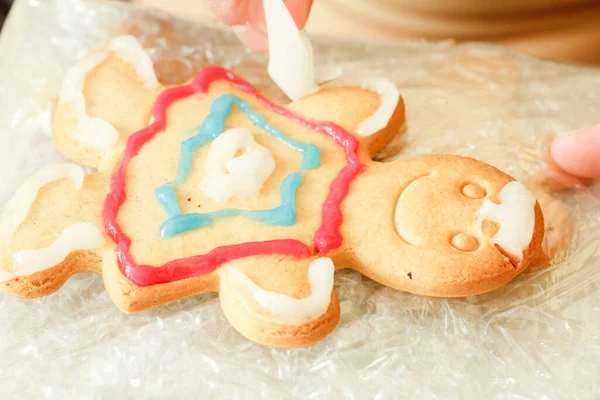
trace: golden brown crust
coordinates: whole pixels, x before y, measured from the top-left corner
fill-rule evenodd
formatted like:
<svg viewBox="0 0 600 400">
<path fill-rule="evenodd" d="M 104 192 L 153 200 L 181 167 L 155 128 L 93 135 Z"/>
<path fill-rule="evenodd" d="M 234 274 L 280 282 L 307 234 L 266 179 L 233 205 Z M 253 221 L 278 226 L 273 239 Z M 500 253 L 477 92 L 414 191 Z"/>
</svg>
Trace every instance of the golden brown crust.
<svg viewBox="0 0 600 400">
<path fill-rule="evenodd" d="M 212 84 L 207 94 L 175 102 L 167 112 L 167 127 L 141 150 L 127 167 L 126 199 L 118 215 L 118 223 L 131 239 L 131 254 L 138 264 L 159 265 L 174 259 L 206 253 L 218 246 L 247 242 L 290 238 L 309 244 L 322 219 L 321 206 L 329 194 L 329 184 L 346 164 L 344 151 L 324 134 L 318 134 L 272 112 L 250 96 L 223 82 Z M 360 161 L 367 167 L 350 185 L 350 192 L 343 203 L 342 246 L 328 254 L 338 268 L 352 268 L 388 286 L 413 293 L 442 297 L 468 296 L 492 290 L 511 280 L 541 254 L 544 221 L 539 204 L 535 208 L 535 228 L 531 241 L 521 257 L 507 253 L 491 242 L 493 223 L 476 228 L 477 213 L 485 197 L 498 204 L 498 192 L 513 179 L 497 169 L 476 160 L 447 155 L 425 156 L 388 163 L 376 163 L 370 159 L 397 134 L 405 120 L 402 98 L 386 128 L 369 136 L 357 135 Z M 269 122 L 294 139 L 317 145 L 322 151 L 320 168 L 305 173 L 296 198 L 297 220 L 293 226 L 279 227 L 264 225 L 239 217 L 213 222 L 210 228 L 187 232 L 165 240 L 157 232 L 166 215 L 155 199 L 154 188 L 174 177 L 184 133 L 204 120 L 214 99 L 224 93 L 234 93 L 263 115 Z M 56 291 L 72 274 L 85 271 L 101 272 L 109 295 L 122 311 L 135 312 L 203 293 L 218 291 L 224 313 L 240 333 L 256 342 L 275 347 L 300 347 L 316 342 L 333 330 L 340 319 L 339 302 L 334 288 L 327 311 L 302 324 L 288 325 L 250 305 L 251 297 L 242 298 L 222 277 L 226 267 L 243 272 L 255 285 L 270 292 L 301 300 L 312 294 L 307 272 L 312 258 L 300 260 L 279 256 L 251 257 L 230 262 L 205 275 L 169 283 L 140 287 L 131 282 L 119 269 L 113 243 L 109 239 L 103 248 L 92 251 L 73 251 L 61 264 L 32 275 L 19 277 L 0 285 L 1 290 L 23 297 L 37 297 Z M 109 186 L 110 172 L 120 158 L 128 135 L 147 125 L 151 107 L 160 90 L 145 90 L 131 67 L 112 55 L 89 74 L 84 91 L 89 115 L 106 119 L 122 133 L 118 146 L 107 150 L 84 145 L 69 134 L 68 104 L 59 105 L 54 127 L 54 137 L 58 150 L 77 162 L 100 168 L 102 174 L 86 176 L 84 188 L 78 191 L 64 179 L 47 184 L 40 191 L 29 214 L 16 232 L 11 249 L 4 249 L 0 259 L 7 260 L 14 251 L 48 246 L 67 225 L 85 220 L 102 227 L 101 210 Z M 287 106 L 309 119 L 333 121 L 351 132 L 380 106 L 379 96 L 363 88 L 328 88 Z M 262 187 L 259 198 L 246 200 L 232 199 L 225 206 L 256 210 L 278 205 L 280 184 L 287 175 L 298 170 L 302 157 L 251 124 L 240 111 L 234 108 L 224 128 L 247 127 L 259 144 L 271 150 L 277 168 Z M 194 169 L 189 180 L 176 188 L 182 213 L 222 209 L 198 189 L 206 147 L 195 153 Z"/>
</svg>

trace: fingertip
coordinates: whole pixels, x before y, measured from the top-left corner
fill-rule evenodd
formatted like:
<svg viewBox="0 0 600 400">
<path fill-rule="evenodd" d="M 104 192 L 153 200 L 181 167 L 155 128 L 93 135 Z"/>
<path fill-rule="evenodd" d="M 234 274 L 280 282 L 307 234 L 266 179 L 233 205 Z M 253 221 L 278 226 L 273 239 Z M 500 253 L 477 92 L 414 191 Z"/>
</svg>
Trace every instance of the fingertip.
<svg viewBox="0 0 600 400">
<path fill-rule="evenodd" d="M 551 154 L 553 159 L 560 168 L 572 175 L 585 178 L 596 178 L 600 177 L 600 124 L 593 127 L 575 131 L 569 134 L 557 137 L 553 142 L 551 146 Z"/>
<path fill-rule="evenodd" d="M 268 38 L 266 33 L 261 29 L 255 26 L 251 25 L 237 25 L 232 27 L 233 32 L 240 40 L 244 45 L 257 52 L 264 53 L 268 51 Z"/>
</svg>

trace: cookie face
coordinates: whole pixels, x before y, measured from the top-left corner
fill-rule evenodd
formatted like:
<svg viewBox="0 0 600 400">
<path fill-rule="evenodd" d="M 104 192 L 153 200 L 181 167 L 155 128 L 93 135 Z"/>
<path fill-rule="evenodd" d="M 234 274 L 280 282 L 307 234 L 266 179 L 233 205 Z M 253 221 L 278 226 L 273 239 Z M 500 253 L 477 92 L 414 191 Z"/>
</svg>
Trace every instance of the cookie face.
<svg viewBox="0 0 600 400">
<path fill-rule="evenodd" d="M 456 156 L 431 156 L 378 164 L 370 158 L 395 136 L 405 119 L 401 97 L 390 110 L 390 85 L 382 85 L 381 93 L 367 85 L 328 87 L 284 107 L 268 101 L 249 84 L 223 68 L 205 68 L 187 85 L 165 88 L 149 73 L 148 60 L 130 40 L 120 40 L 83 60 L 68 77 L 56 118 L 54 137 L 59 150 L 81 164 L 97 167 L 100 173 L 86 176 L 77 164 L 50 166 L 26 183 L 2 216 L 0 289 L 25 297 L 39 297 L 58 289 L 71 274 L 86 270 L 101 273 L 111 298 L 124 311 L 134 312 L 201 293 L 218 292 L 224 313 L 235 328 L 253 341 L 279 347 L 305 346 L 327 336 L 339 321 L 339 304 L 333 284 L 334 269 L 353 268 L 387 286 L 431 296 L 464 296 L 493 290 L 519 274 L 540 250 L 544 221 L 534 198 L 509 176 L 484 163 Z M 119 81 L 123 91 L 105 91 Z"/>
<path fill-rule="evenodd" d="M 358 189 L 349 195 L 344 204 L 344 233 L 346 250 L 354 253 L 360 264 L 357 269 L 366 275 L 391 287 L 416 293 L 442 297 L 460 297 L 489 291 L 507 282 L 529 265 L 533 252 L 540 248 L 543 235 L 543 216 L 533 197 L 521 184 L 494 168 L 474 160 L 457 156 L 444 155 L 440 156 L 426 156 L 384 164 L 373 164 L 356 182 Z M 363 238 L 377 236 L 377 241 L 368 241 Z M 524 199 L 518 196 L 521 190 L 525 191 Z M 521 234 L 530 238 L 519 241 Z M 360 213 L 350 211 L 360 209 Z"/>
</svg>

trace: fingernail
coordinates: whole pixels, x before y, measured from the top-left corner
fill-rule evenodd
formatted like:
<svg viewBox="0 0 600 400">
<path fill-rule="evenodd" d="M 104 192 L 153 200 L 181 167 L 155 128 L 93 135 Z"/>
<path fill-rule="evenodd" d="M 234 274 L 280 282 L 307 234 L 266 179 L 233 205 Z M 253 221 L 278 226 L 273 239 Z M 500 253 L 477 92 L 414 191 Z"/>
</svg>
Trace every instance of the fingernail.
<svg viewBox="0 0 600 400">
<path fill-rule="evenodd" d="M 260 52 L 266 52 L 268 48 L 268 39 L 267 35 L 264 31 L 257 27 L 249 24 L 243 25 L 237 25 L 232 27 L 233 32 L 240 40 L 243 44 L 255 51 Z"/>
</svg>

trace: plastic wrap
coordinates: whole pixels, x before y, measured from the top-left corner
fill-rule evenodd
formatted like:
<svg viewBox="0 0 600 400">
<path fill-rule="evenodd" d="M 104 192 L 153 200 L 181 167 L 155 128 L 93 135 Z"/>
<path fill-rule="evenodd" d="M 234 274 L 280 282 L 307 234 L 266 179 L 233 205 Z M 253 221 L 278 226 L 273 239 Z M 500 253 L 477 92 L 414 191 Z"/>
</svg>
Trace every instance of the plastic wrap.
<svg viewBox="0 0 600 400">
<path fill-rule="evenodd" d="M 222 314 L 216 295 L 203 295 L 134 315 L 123 314 L 111 302 L 98 275 L 75 275 L 58 293 L 36 300 L 23 300 L 0 294 L 0 391 L 2 399 L 207 398 L 262 398 L 567 399 L 597 399 L 600 395 L 600 184 L 552 195 L 538 187 L 536 194 L 544 197 L 547 216 L 558 214 L 558 232 L 571 230 L 573 235 L 559 240 L 551 269 L 524 274 L 495 293 L 453 300 L 425 298 L 387 289 L 353 272 L 341 271 L 335 277 L 343 314 L 338 328 L 322 342 L 299 350 L 275 350 L 251 343 L 233 329 Z M 385 159 L 437 152 L 457 153 L 484 160 L 529 183 L 543 170 L 549 143 L 553 135 L 600 122 L 600 71 L 544 62 L 495 47 L 425 43 L 365 44 L 316 40 L 314 45 L 318 76 L 376 74 L 396 81 L 407 104 L 407 126 L 378 158 Z M 60 160 L 49 135 L 53 106 L 64 70 L 85 53 L 120 32 L 135 33 L 153 56 L 160 78 L 182 82 L 205 64 L 218 64 L 231 68 L 280 102 L 285 99 L 266 76 L 266 58 L 243 49 L 229 32 L 219 28 L 200 26 L 133 9 L 122 4 L 67 0 L 20 0 L 16 5 L 0 39 L 0 203 L 4 203 L 20 182 L 41 165 Z"/>
</svg>

